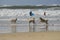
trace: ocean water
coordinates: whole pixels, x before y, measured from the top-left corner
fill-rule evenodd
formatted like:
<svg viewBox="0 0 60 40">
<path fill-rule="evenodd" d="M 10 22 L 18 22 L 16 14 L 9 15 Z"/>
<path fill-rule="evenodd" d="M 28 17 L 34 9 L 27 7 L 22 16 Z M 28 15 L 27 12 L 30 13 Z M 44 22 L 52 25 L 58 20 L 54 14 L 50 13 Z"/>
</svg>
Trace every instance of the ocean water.
<svg viewBox="0 0 60 40">
<path fill-rule="evenodd" d="M 28 19 L 32 17 L 29 16 L 29 12 L 31 11 L 36 15 L 32 16 L 35 17 L 35 25 L 34 23 L 35 27 L 35 32 L 45 31 L 47 29 L 39 29 L 41 28 L 45 28 L 46 27 L 45 23 L 41 23 L 39 19 L 39 17 L 41 17 L 48 20 L 48 31 L 60 31 L 60 10 L 55 10 L 41 9 L 0 9 L 0 33 L 11 33 L 12 32 L 12 28 L 11 23 L 12 25 L 11 20 L 13 18 L 17 18 L 17 20 L 16 25 L 17 23 L 16 28 L 16 32 L 29 32 L 29 23 Z M 31 22 L 30 27 L 31 25 L 31 32 L 33 30 L 33 26 Z M 44 12 L 46 12 L 46 16 L 44 16 Z"/>
</svg>

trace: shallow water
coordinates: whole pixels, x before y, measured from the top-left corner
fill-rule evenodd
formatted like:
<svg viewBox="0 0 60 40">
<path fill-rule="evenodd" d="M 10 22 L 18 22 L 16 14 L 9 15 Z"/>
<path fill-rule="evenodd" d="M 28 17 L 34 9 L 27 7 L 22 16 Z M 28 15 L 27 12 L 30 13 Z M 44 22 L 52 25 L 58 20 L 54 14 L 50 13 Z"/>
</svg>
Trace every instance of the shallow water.
<svg viewBox="0 0 60 40">
<path fill-rule="evenodd" d="M 1 10 L 0 11 L 1 12 L 0 15 L 1 15 L 0 18 L 0 33 L 11 33 L 12 32 L 12 28 L 11 24 L 10 26 L 11 22 L 10 20 L 4 20 L 6 19 L 17 18 L 18 19 L 16 23 L 16 24 L 20 24 L 18 25 L 16 25 L 16 31 L 19 32 L 29 32 L 29 22 L 27 21 L 22 19 L 27 19 L 28 21 L 28 18 L 30 18 L 29 14 L 28 14 L 31 9 L 22 9 L 24 10 L 20 9 L 15 9 L 17 10 L 11 9 L 13 10 L 9 9 L 3 9 Z M 39 17 L 41 17 L 45 19 L 48 19 L 48 31 L 60 31 L 60 10 L 51 10 L 53 11 L 49 10 L 41 10 L 37 9 L 39 10 L 34 9 L 33 11 L 32 9 L 33 13 L 36 13 L 34 17 L 35 17 L 36 21 L 35 19 L 35 25 L 34 23 L 35 27 L 35 32 L 38 32 L 46 30 L 44 29 L 39 29 L 41 28 L 45 28 L 46 27 L 45 23 L 41 23 L 39 19 Z M 44 11 L 48 12 L 47 13 L 47 15 L 45 17 L 43 14 Z M 30 24 L 31 28 L 32 31 L 33 29 L 32 23 L 31 22 L 31 26 Z M 14 16 L 14 14 L 15 14 L 15 15 Z M 18 15 L 18 16 L 17 17 L 17 15 Z"/>
</svg>

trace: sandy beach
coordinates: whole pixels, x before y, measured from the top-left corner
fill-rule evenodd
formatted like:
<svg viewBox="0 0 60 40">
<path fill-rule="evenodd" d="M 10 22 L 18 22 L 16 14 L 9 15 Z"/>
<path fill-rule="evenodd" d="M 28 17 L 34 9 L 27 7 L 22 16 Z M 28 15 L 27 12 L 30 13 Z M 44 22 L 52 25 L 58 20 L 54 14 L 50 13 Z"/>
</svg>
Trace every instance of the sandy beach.
<svg viewBox="0 0 60 40">
<path fill-rule="evenodd" d="M 60 40 L 60 32 L 22 32 L 20 33 L 14 33 L 4 34 L 0 34 L 0 40 Z"/>
</svg>

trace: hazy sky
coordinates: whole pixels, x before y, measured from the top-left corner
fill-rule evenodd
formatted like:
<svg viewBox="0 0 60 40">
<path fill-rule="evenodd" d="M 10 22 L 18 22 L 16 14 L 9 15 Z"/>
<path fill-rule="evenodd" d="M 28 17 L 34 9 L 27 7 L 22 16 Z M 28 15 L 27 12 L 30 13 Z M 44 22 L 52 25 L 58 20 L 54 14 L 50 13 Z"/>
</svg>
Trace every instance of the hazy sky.
<svg viewBox="0 0 60 40">
<path fill-rule="evenodd" d="M 0 5 L 33 5 L 46 4 L 60 4 L 60 0 L 0 0 Z"/>
</svg>

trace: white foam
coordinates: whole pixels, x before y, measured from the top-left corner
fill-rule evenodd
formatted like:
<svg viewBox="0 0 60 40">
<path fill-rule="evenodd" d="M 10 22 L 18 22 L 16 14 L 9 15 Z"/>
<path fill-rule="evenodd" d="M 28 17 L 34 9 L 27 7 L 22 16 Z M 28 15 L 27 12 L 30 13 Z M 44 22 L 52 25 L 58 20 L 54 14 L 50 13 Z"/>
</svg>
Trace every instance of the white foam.
<svg viewBox="0 0 60 40">
<path fill-rule="evenodd" d="M 48 15 L 53 16 L 60 15 L 60 10 L 43 10 L 39 9 L 37 10 L 27 9 L 0 9 L 0 16 L 29 16 L 29 12 L 32 10 L 32 12 L 36 15 L 43 15 L 44 13 L 45 11 L 47 16 Z"/>
</svg>

